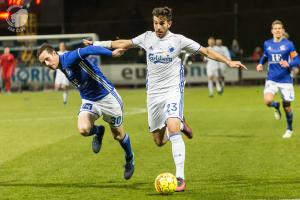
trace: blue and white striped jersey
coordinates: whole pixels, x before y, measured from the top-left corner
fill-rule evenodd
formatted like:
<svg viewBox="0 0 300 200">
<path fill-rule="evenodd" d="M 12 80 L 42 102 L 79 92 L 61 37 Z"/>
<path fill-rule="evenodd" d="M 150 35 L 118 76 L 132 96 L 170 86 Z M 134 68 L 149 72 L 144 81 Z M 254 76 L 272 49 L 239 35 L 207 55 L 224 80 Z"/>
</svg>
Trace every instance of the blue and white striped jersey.
<svg viewBox="0 0 300 200">
<path fill-rule="evenodd" d="M 103 98 L 112 91 L 114 90 L 114 86 L 112 84 L 104 75 L 100 70 L 99 67 L 92 64 L 86 59 L 87 56 L 92 55 L 101 55 L 112 56 L 112 52 L 109 50 L 102 47 L 90 45 L 86 47 L 76 49 L 76 50 L 59 55 L 60 63 L 60 67 L 61 71 L 65 74 L 68 79 L 79 91 L 82 99 L 93 101 L 97 101 Z"/>
</svg>

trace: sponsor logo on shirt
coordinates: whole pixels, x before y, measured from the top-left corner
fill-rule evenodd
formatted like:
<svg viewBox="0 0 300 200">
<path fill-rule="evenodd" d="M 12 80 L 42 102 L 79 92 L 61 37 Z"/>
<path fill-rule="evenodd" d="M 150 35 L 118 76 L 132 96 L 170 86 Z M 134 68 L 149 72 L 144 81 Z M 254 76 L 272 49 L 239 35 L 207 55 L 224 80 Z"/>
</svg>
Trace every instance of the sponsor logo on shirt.
<svg viewBox="0 0 300 200">
<path fill-rule="evenodd" d="M 153 54 L 152 53 L 148 55 L 148 59 L 153 63 L 155 64 L 160 63 L 166 64 L 172 62 L 172 57 L 171 59 L 168 55 L 165 57 L 161 56 L 163 55 L 159 55 Z"/>
</svg>

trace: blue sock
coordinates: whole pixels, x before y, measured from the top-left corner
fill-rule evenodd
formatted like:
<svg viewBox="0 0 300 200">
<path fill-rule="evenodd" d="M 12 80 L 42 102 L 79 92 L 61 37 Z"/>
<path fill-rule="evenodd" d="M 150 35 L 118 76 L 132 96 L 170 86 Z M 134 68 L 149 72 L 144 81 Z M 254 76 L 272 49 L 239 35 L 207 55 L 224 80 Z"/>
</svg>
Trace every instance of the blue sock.
<svg viewBox="0 0 300 200">
<path fill-rule="evenodd" d="M 293 115 L 293 112 L 287 112 L 286 114 L 287 128 L 287 129 L 292 130 Z"/>
<path fill-rule="evenodd" d="M 271 107 L 273 107 L 277 109 L 279 108 L 279 103 L 274 101 L 273 100 L 270 106 Z"/>
<path fill-rule="evenodd" d="M 131 145 L 129 135 L 126 133 L 122 141 L 120 141 L 120 145 L 121 145 L 125 152 L 125 156 L 127 163 L 129 160 L 130 162 L 133 157 L 133 154 L 131 149 Z"/>
</svg>

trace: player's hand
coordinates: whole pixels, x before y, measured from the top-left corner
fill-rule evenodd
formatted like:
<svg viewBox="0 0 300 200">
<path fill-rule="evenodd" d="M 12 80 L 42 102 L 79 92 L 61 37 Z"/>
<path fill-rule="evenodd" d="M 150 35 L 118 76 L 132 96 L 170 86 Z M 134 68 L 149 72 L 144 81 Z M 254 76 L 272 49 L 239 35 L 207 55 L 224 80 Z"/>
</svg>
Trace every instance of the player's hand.
<svg viewBox="0 0 300 200">
<path fill-rule="evenodd" d="M 119 57 L 123 55 L 126 50 L 127 49 L 117 48 L 119 49 L 114 49 L 116 50 L 112 51 L 112 57 Z"/>
<path fill-rule="evenodd" d="M 282 59 L 279 63 L 282 67 L 287 68 L 289 67 L 289 63 L 287 61 L 283 60 Z"/>
<path fill-rule="evenodd" d="M 247 67 L 244 65 L 239 61 L 229 61 L 228 64 L 229 67 L 234 68 L 246 69 L 247 71 Z"/>
<path fill-rule="evenodd" d="M 262 64 L 258 64 L 256 67 L 256 71 L 261 72 L 263 71 L 263 65 Z"/>
<path fill-rule="evenodd" d="M 92 45 L 93 43 L 93 41 L 85 39 L 82 40 L 84 41 L 82 41 L 84 45 L 89 46 L 87 45 Z"/>
</svg>

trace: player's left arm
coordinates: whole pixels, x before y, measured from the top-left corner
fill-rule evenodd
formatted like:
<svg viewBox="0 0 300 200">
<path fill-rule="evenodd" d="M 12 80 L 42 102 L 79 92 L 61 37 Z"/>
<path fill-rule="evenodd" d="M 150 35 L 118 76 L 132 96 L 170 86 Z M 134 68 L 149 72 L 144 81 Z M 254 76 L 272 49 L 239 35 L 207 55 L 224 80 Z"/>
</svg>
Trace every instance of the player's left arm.
<svg viewBox="0 0 300 200">
<path fill-rule="evenodd" d="M 232 68 L 236 68 L 247 69 L 245 65 L 244 65 L 239 61 L 232 61 L 227 58 L 226 57 L 211 49 L 203 47 L 202 46 L 199 50 L 199 53 L 214 60 L 225 63 L 226 64 L 230 67 Z"/>
<path fill-rule="evenodd" d="M 290 53 L 289 58 L 290 56 L 290 61 L 288 61 L 284 60 L 280 61 L 280 65 L 283 67 L 288 68 L 288 67 L 292 68 L 296 68 L 299 67 L 300 63 L 300 58 L 297 52 L 296 51 L 295 47 L 293 43 L 291 43 L 290 46 Z"/>
</svg>

